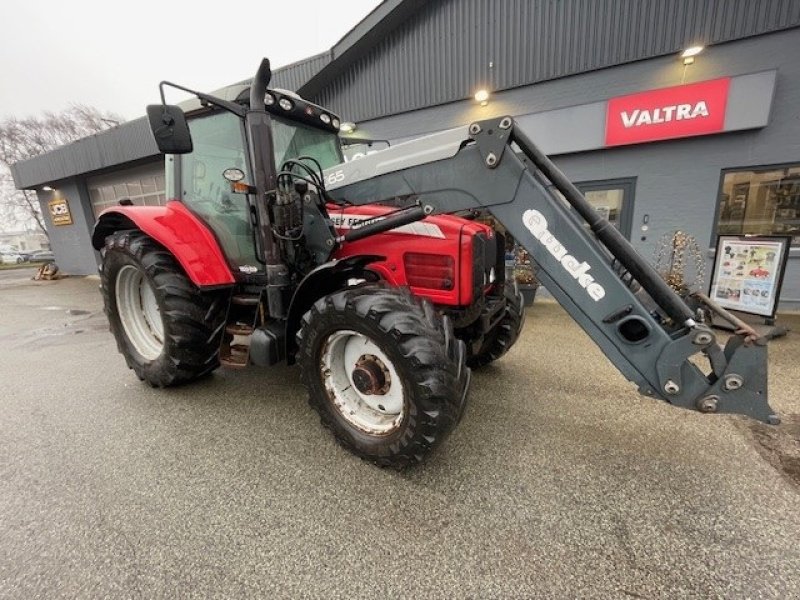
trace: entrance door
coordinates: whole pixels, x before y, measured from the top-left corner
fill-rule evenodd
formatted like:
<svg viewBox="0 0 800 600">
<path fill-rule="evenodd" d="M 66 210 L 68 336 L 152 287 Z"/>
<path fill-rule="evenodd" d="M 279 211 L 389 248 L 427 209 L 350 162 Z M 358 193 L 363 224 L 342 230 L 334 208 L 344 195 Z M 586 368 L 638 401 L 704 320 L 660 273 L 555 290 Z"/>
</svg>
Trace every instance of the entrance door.
<svg viewBox="0 0 800 600">
<path fill-rule="evenodd" d="M 630 240 L 636 178 L 619 179 L 595 181 L 576 183 L 576 185 L 585 196 L 587 201 L 604 217 L 617 227 L 626 238 Z"/>
</svg>

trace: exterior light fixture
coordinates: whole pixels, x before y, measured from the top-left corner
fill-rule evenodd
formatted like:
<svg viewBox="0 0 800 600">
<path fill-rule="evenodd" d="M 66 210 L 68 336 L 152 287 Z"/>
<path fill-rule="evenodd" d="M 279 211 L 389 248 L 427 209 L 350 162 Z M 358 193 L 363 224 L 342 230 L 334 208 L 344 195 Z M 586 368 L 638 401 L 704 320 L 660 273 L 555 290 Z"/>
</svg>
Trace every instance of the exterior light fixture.
<svg viewBox="0 0 800 600">
<path fill-rule="evenodd" d="M 340 131 L 344 133 L 352 133 L 356 128 L 356 124 L 352 122 L 343 122 L 340 127 Z"/>
<path fill-rule="evenodd" d="M 46 185 L 41 188 L 42 191 L 48 191 L 46 192 L 55 191 L 53 190 L 55 189 L 48 185 Z"/>
<path fill-rule="evenodd" d="M 480 89 L 475 93 L 474 98 L 477 102 L 479 102 L 481 106 L 485 106 L 488 104 L 488 100 L 490 95 L 488 90 L 484 89 Z"/>
<path fill-rule="evenodd" d="M 694 63 L 695 59 L 694 57 L 702 52 L 704 48 L 704 46 L 697 45 L 699 46 L 693 46 L 686 49 L 680 55 L 683 60 L 683 65 L 690 65 Z"/>
</svg>

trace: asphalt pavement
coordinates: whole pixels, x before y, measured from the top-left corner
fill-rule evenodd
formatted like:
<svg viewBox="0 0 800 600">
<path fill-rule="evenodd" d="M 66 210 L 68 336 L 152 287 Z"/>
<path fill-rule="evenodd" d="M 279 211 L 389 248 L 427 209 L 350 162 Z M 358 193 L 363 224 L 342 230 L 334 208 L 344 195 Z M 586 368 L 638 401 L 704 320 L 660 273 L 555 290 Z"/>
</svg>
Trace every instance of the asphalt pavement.
<svg viewBox="0 0 800 600">
<path fill-rule="evenodd" d="M 800 336 L 796 332 L 771 344 L 771 400 L 786 422 L 775 430 L 731 416 L 706 416 L 640 397 L 556 304 L 536 304 L 530 309 L 522 340 L 499 363 L 474 375 L 469 408 L 460 426 L 423 466 L 403 473 L 381 470 L 353 457 L 335 443 L 308 406 L 295 368 L 219 370 L 209 379 L 176 389 L 155 390 L 139 382 L 118 354 L 102 313 L 96 279 L 31 282 L 27 270 L 0 276 L 0 598 L 243 598 L 248 597 L 415 598 L 800 598 L 800 399 L 798 395 Z M 783 319 L 800 332 L 800 317 Z"/>
</svg>

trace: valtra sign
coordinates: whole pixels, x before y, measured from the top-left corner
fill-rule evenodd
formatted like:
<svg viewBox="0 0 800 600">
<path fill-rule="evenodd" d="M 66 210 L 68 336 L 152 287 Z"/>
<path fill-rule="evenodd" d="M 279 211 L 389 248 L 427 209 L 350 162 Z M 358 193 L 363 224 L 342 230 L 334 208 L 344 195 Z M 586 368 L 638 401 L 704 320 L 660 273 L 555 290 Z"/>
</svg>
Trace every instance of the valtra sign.
<svg viewBox="0 0 800 600">
<path fill-rule="evenodd" d="M 615 146 L 718 133 L 723 130 L 730 83 L 730 77 L 655 90 L 610 99 L 607 106 L 605 146 Z"/>
</svg>

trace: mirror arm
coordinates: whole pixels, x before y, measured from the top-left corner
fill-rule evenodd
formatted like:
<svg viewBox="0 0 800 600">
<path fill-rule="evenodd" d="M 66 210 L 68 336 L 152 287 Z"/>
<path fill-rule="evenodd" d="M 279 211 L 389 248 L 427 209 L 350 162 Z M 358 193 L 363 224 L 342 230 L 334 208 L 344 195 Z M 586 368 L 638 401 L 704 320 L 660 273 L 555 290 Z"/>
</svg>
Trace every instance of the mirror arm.
<svg viewBox="0 0 800 600">
<path fill-rule="evenodd" d="M 228 101 L 200 92 L 166 81 L 161 81 L 159 87 L 162 103 L 166 105 L 164 90 L 164 86 L 169 86 L 194 95 L 200 100 L 231 112 L 241 118 L 245 118 L 246 110 L 244 107 L 236 103 Z"/>
</svg>

